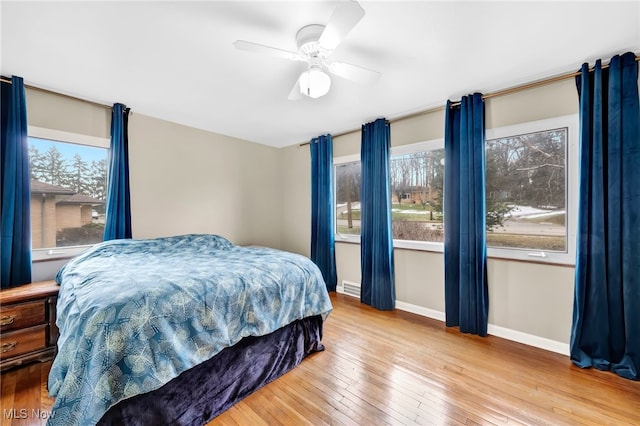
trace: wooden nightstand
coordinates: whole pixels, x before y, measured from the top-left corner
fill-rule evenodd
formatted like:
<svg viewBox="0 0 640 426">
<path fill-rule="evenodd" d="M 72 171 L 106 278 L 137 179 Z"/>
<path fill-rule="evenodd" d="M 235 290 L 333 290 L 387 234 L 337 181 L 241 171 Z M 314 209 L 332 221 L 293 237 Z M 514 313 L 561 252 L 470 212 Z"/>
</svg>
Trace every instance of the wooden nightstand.
<svg viewBox="0 0 640 426">
<path fill-rule="evenodd" d="M 59 287 L 54 281 L 42 281 L 0 291 L 0 371 L 32 361 L 46 361 L 52 359 L 55 355 L 58 330 L 55 324 L 56 316 L 56 306 Z"/>
</svg>

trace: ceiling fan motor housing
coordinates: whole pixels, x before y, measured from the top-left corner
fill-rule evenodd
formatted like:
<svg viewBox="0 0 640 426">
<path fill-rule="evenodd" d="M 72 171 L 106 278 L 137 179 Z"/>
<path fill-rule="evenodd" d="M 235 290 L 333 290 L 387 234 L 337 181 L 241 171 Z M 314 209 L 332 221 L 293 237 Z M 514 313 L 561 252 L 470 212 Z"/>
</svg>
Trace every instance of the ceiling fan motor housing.
<svg viewBox="0 0 640 426">
<path fill-rule="evenodd" d="M 327 57 L 330 52 L 322 48 L 318 42 L 325 28 L 325 25 L 312 24 L 304 27 L 299 30 L 296 35 L 296 40 L 299 53 L 304 56 L 311 59 L 316 58 L 323 59 Z"/>
</svg>

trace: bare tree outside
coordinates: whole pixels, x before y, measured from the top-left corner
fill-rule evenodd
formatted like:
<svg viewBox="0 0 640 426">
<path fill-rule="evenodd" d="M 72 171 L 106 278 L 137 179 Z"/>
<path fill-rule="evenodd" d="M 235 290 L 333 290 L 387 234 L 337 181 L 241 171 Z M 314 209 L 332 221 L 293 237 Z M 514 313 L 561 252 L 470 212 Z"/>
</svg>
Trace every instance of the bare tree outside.
<svg viewBox="0 0 640 426">
<path fill-rule="evenodd" d="M 490 140 L 486 141 L 486 217 L 488 245 L 492 247 L 521 248 L 550 251 L 566 251 L 566 170 L 567 128 L 560 128 Z M 393 239 L 419 241 L 444 242 L 443 204 L 444 184 L 444 149 L 435 149 L 394 156 L 390 160 L 390 173 Z M 337 232 L 344 234 L 360 235 L 360 161 L 336 165 L 336 202 Z"/>
<path fill-rule="evenodd" d="M 443 230 L 442 203 L 442 176 L 444 169 L 442 162 L 444 155 L 444 149 L 438 149 L 417 152 L 391 157 L 392 219 L 392 229 L 394 239 L 418 241 L 442 242 L 444 237 Z"/>
<path fill-rule="evenodd" d="M 361 176 L 361 166 L 359 161 L 337 165 L 335 169 L 336 195 L 336 214 L 338 233 L 360 235 L 360 198 Z"/>
<path fill-rule="evenodd" d="M 566 168 L 567 128 L 562 128 L 491 140 L 486 142 L 486 190 L 488 245 L 496 247 L 523 248 L 556 251 L 566 251 Z"/>
</svg>

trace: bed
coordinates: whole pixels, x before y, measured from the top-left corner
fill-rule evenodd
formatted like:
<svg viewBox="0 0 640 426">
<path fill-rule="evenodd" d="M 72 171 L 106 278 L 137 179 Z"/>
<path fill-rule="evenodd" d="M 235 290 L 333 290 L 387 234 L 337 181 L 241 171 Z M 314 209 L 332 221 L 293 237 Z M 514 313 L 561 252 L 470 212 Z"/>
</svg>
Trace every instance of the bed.
<svg viewBox="0 0 640 426">
<path fill-rule="evenodd" d="M 310 353 L 322 350 L 322 325 L 332 308 L 322 276 L 318 268 L 306 257 L 273 249 L 236 246 L 218 235 L 185 235 L 147 240 L 117 240 L 101 243 L 68 262 L 55 277 L 60 287 L 57 310 L 57 324 L 60 330 L 57 353 L 49 375 L 49 393 L 56 398 L 48 425 L 131 424 L 204 424 L 237 401 L 296 366 Z"/>
</svg>

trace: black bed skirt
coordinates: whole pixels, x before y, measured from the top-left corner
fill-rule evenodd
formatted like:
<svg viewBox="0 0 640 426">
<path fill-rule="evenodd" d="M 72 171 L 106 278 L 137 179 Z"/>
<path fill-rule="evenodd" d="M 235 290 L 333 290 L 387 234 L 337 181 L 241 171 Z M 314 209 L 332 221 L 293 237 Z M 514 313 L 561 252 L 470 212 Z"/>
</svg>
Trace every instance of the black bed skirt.
<svg viewBox="0 0 640 426">
<path fill-rule="evenodd" d="M 232 347 L 226 348 L 209 360 L 186 371 L 157 390 L 124 400 L 109 409 L 98 424 L 103 425 L 203 425 L 248 395 L 297 366 L 307 355 L 324 349 L 321 343 L 322 333 L 322 320 L 320 316 L 315 316 L 296 321 L 268 335 L 257 337 L 247 337 Z"/>
</svg>

